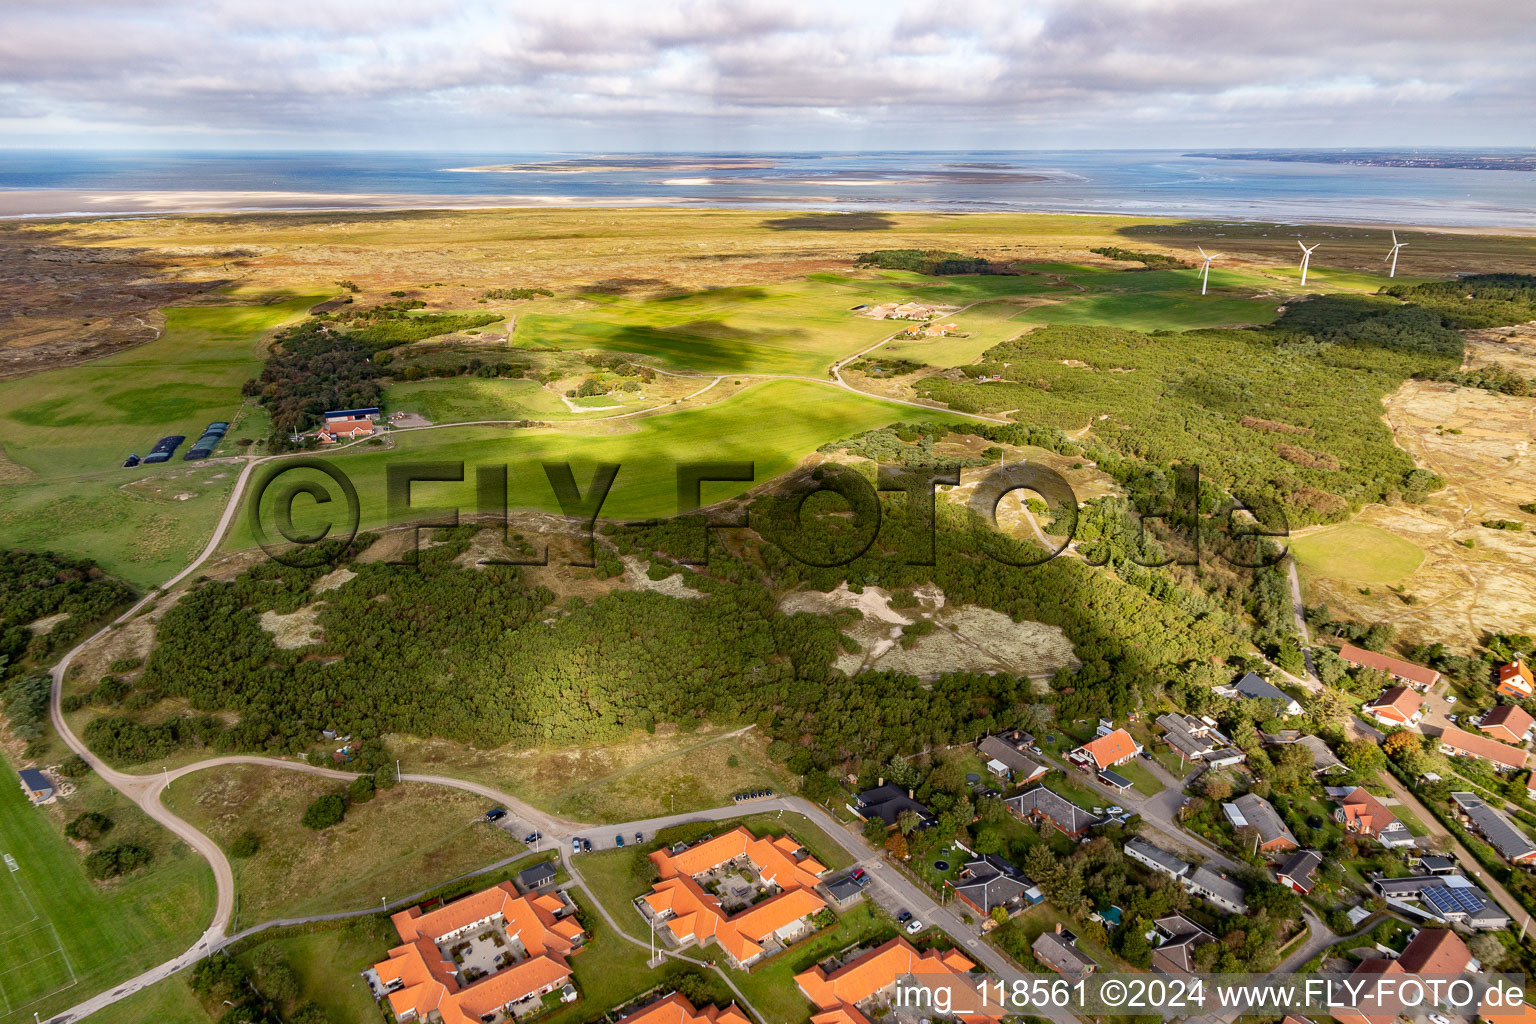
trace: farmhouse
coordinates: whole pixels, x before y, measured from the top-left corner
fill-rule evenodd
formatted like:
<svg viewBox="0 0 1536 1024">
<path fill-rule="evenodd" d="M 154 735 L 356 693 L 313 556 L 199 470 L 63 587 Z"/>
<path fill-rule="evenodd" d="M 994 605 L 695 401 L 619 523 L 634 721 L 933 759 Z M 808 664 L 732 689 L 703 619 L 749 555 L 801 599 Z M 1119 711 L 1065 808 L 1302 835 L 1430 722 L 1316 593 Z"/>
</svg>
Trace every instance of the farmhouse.
<svg viewBox="0 0 1536 1024">
<path fill-rule="evenodd" d="M 317 439 L 321 444 L 332 444 L 342 440 L 352 440 L 373 435 L 374 425 L 372 421 L 365 419 L 339 420 L 329 423 L 315 434 Z"/>
<path fill-rule="evenodd" d="M 1227 767 L 1244 762 L 1245 755 L 1232 747 L 1230 741 L 1217 730 L 1214 722 L 1187 714 L 1170 714 L 1161 715 L 1156 721 L 1164 731 L 1164 740 L 1186 761 L 1202 762 L 1216 768 Z"/>
<path fill-rule="evenodd" d="M 381 416 L 381 410 L 377 407 L 366 407 L 352 409 L 327 411 L 322 415 L 327 425 L 337 422 L 358 420 L 375 421 Z"/>
<path fill-rule="evenodd" d="M 1248 672 L 1231 686 L 1217 688 L 1215 692 L 1233 699 L 1264 700 L 1279 701 L 1279 712 L 1282 717 L 1300 714 L 1302 710 L 1301 705 L 1275 686 L 1253 672 Z"/>
<path fill-rule="evenodd" d="M 1491 738 L 1474 734 L 1448 725 L 1439 736 L 1441 752 L 1451 756 L 1465 756 L 1489 761 L 1497 771 L 1503 771 L 1523 769 L 1526 763 L 1526 752 L 1522 749 L 1505 744 Z"/>
<path fill-rule="evenodd" d="M 928 988 L 947 986 L 955 996 L 975 990 L 968 973 L 976 965 L 957 950 L 920 952 L 902 937 L 896 937 L 860 955 L 839 962 L 833 961 L 830 969 L 822 963 L 794 977 L 801 991 L 820 1012 L 811 1018 L 812 1024 L 869 1024 L 878 1007 L 891 992 L 897 981 L 909 975 Z M 964 1013 L 966 1020 L 996 1019 Z M 952 1001 L 957 1005 L 964 1005 L 958 998 Z"/>
<path fill-rule="evenodd" d="M 758 838 L 742 825 L 729 832 L 678 851 L 660 850 L 647 854 L 662 879 L 637 904 L 643 915 L 658 926 L 658 933 L 681 945 L 715 941 L 736 966 L 746 966 L 812 932 L 808 919 L 827 905 L 814 889 L 825 870 L 793 837 Z M 751 884 L 742 882 L 742 872 L 756 877 Z M 723 892 L 720 896 L 706 890 L 706 885 Z"/>
<path fill-rule="evenodd" d="M 1478 795 L 1467 792 L 1453 792 L 1451 798 L 1462 820 L 1485 839 L 1508 860 L 1517 865 L 1536 861 L 1536 844 L 1522 831 L 1518 829 L 1503 815 L 1489 806 Z"/>
<path fill-rule="evenodd" d="M 501 1014 L 526 1012 L 540 997 L 565 985 L 571 976 L 565 957 L 581 948 L 586 935 L 574 916 L 574 907 L 559 892 L 530 897 L 517 895 L 511 882 L 505 882 L 426 913 L 418 906 L 391 917 L 403 944 L 391 950 L 387 959 L 373 966 L 397 1020 L 404 1022 L 433 1019 L 446 1024 L 479 1024 Z"/>
<path fill-rule="evenodd" d="M 1511 697 L 1529 699 L 1536 695 L 1536 676 L 1521 657 L 1517 656 L 1514 661 L 1500 666 L 1497 670 L 1497 693 Z"/>
<path fill-rule="evenodd" d="M 32 804 L 37 805 L 43 804 L 53 799 L 56 791 L 54 786 L 47 776 L 35 769 L 23 769 L 18 772 L 21 788 Z"/>
<path fill-rule="evenodd" d="M 1076 936 L 1065 930 L 1058 922 L 1054 931 L 1042 933 L 1031 946 L 1036 960 L 1072 981 L 1078 981 L 1092 974 L 1097 968 L 1096 962 L 1078 950 Z"/>
<path fill-rule="evenodd" d="M 1322 855 L 1315 851 L 1298 851 L 1285 862 L 1277 872 L 1276 878 L 1279 883 L 1287 886 L 1303 896 L 1309 894 L 1316 883 L 1315 874 L 1324 861 Z"/>
<path fill-rule="evenodd" d="M 983 738 L 978 745 L 978 752 L 988 760 L 987 767 L 991 773 L 1021 786 L 1044 776 L 1049 770 L 1047 765 L 1027 755 L 1026 751 L 1030 744 L 1030 738 L 1018 730 L 1011 731 Z"/>
<path fill-rule="evenodd" d="M 1501 742 L 1519 745 L 1525 743 L 1536 720 L 1521 708 L 1513 705 L 1498 705 L 1485 713 L 1478 723 L 1480 729 Z"/>
<path fill-rule="evenodd" d="M 1293 835 L 1270 803 L 1254 794 L 1246 793 L 1231 802 L 1223 803 L 1223 811 L 1234 828 L 1254 827 L 1258 834 L 1257 849 L 1269 852 L 1281 852 L 1297 849 L 1299 845 Z"/>
<path fill-rule="evenodd" d="M 1388 727 L 1414 727 L 1423 717 L 1423 698 L 1416 692 L 1407 686 L 1397 686 L 1386 689 L 1373 700 L 1364 705 L 1363 709 Z"/>
<path fill-rule="evenodd" d="M 1105 733 L 1070 752 L 1067 758 L 1086 770 L 1097 772 L 1117 766 L 1136 757 L 1142 749 L 1124 728 Z"/>
<path fill-rule="evenodd" d="M 935 817 L 927 807 L 915 799 L 911 790 L 887 783 L 882 778 L 876 788 L 861 792 L 855 797 L 854 802 L 845 805 L 849 811 L 863 820 L 879 818 L 890 828 L 896 827 L 902 814 L 907 811 L 915 813 L 919 820 L 919 827 L 927 827 L 935 823 Z"/>
<path fill-rule="evenodd" d="M 1346 832 L 1375 840 L 1382 845 L 1391 848 L 1414 845 L 1414 839 L 1404 823 L 1363 787 L 1354 787 L 1346 790 L 1332 789 L 1328 790 L 1339 805 L 1335 813 L 1335 820 L 1344 825 Z"/>
<path fill-rule="evenodd" d="M 1004 804 L 1017 816 L 1032 823 L 1048 822 L 1064 834 L 1074 839 L 1081 839 L 1091 827 L 1099 822 L 1099 818 L 1049 789 L 1040 786 L 1025 793 L 1006 799 Z"/>
<path fill-rule="evenodd" d="M 752 1024 L 751 1020 L 733 1004 L 722 1009 L 711 1004 L 698 1011 L 684 996 L 675 992 L 620 1018 L 616 1024 Z"/>
<path fill-rule="evenodd" d="M 1193 973 L 1195 966 L 1193 952 L 1201 946 L 1216 941 L 1214 936 L 1205 929 L 1182 914 L 1176 913 L 1154 921 L 1153 939 L 1158 943 L 1152 952 L 1151 967 L 1155 972 L 1170 975 L 1181 975 Z"/>
<path fill-rule="evenodd" d="M 1337 652 L 1340 658 L 1350 664 L 1383 672 L 1395 679 L 1422 692 L 1439 681 L 1440 675 L 1436 670 L 1346 644 Z"/>
</svg>

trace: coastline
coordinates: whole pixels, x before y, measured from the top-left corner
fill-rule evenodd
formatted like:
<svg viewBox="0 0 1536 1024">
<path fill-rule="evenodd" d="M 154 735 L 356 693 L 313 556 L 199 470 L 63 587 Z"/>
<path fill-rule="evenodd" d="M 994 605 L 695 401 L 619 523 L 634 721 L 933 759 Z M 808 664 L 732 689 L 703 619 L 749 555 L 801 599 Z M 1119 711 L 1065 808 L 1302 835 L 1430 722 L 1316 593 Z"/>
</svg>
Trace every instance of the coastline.
<svg viewBox="0 0 1536 1024">
<path fill-rule="evenodd" d="M 883 197 L 879 200 L 856 201 L 821 195 L 791 196 L 598 196 L 503 194 L 458 195 L 381 192 L 317 192 L 250 190 L 113 190 L 0 188 L 0 221 L 85 220 L 205 215 L 246 215 L 312 213 L 598 209 L 627 208 L 801 212 L 809 208 L 831 212 L 873 211 L 1103 217 L 1150 220 L 1187 220 L 1320 225 L 1377 229 L 1390 225 L 1401 230 L 1536 237 L 1536 214 L 1509 210 L 1509 215 L 1531 223 L 1478 222 L 1472 216 L 1452 224 L 1427 223 L 1410 218 L 1364 217 L 1355 209 L 1335 217 L 1323 204 L 1282 217 L 1265 216 L 1256 211 L 1236 209 L 1195 213 L 1129 207 L 1061 209 L 1033 207 L 1025 204 L 899 200 Z"/>
</svg>

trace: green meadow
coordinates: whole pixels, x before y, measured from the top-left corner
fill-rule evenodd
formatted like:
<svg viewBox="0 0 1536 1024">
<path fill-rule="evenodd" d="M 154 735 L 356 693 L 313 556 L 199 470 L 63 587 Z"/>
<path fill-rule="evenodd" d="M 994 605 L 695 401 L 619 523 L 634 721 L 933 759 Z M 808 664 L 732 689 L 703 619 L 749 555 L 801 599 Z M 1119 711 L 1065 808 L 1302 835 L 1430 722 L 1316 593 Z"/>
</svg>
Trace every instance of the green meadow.
<svg viewBox="0 0 1536 1024">
<path fill-rule="evenodd" d="M 317 300 L 315 296 L 290 296 L 268 304 L 168 309 L 164 334 L 155 341 L 114 356 L 0 384 L 0 445 L 7 461 L 0 469 L 0 538 L 5 543 L 95 558 L 106 568 L 142 585 L 158 583 L 185 565 L 205 543 L 238 471 L 231 463 L 183 463 L 181 456 L 211 420 L 237 422 L 216 456 L 238 451 L 236 437 L 262 438 L 268 429 L 263 413 L 240 422 L 252 407 L 244 405 L 240 389 L 261 367 L 267 335 L 278 326 L 299 316 Z M 167 464 L 129 469 L 120 467 L 128 453 L 146 454 L 161 436 L 182 433 L 188 439 Z"/>
<path fill-rule="evenodd" d="M 1414 572 L 1424 560 L 1425 552 L 1407 540 L 1380 528 L 1362 523 L 1345 523 L 1316 529 L 1290 539 L 1290 546 L 1302 568 L 1328 577 L 1361 584 L 1395 583 Z"/>
<path fill-rule="evenodd" d="M 15 858 L 16 870 L 0 858 L 0 1024 L 32 1022 L 34 1011 L 45 1017 L 182 952 L 198 938 L 212 913 L 214 890 L 212 875 L 204 862 L 132 807 L 115 800 L 106 808 L 116 824 L 107 841 L 134 841 L 156 852 L 150 868 L 102 886 L 85 875 L 82 856 L 70 846 L 46 817 L 50 810 L 31 807 L 17 785 L 0 785 L 0 854 Z M 76 796 L 70 814 L 86 809 L 84 796 Z"/>
<path fill-rule="evenodd" d="M 459 377 L 392 384 L 387 388 L 386 399 L 391 410 L 407 410 L 416 412 L 435 423 L 443 423 L 490 420 L 542 419 L 571 416 L 571 412 L 558 396 L 532 380 Z"/>
<path fill-rule="evenodd" d="M 1014 317 L 1025 324 L 1087 324 L 1111 326 L 1144 331 L 1193 329 L 1272 322 L 1278 315 L 1276 308 L 1284 299 L 1276 296 L 1253 297 L 1255 291 L 1268 291 L 1276 284 L 1257 275 L 1212 268 L 1208 294 L 1201 296 L 1197 270 L 1169 270 L 1121 272 L 1080 267 L 1064 275 L 1064 279 L 1086 290 L 1060 302 L 1033 306 Z"/>
<path fill-rule="evenodd" d="M 570 462 L 578 486 L 585 490 L 599 461 L 622 466 L 602 511 L 603 517 L 640 518 L 668 515 L 676 510 L 676 466 L 688 461 L 752 461 L 759 484 L 783 473 L 822 444 L 899 420 L 949 420 L 955 417 L 855 395 L 829 386 L 799 381 L 770 381 L 751 386 L 727 400 L 704 407 L 610 423 L 551 428 L 468 427 L 400 433 L 393 451 L 364 448 L 338 454 L 330 461 L 350 478 L 358 492 L 363 528 L 386 525 L 385 472 L 388 464 L 465 462 L 464 483 L 418 483 L 412 488 L 413 513 L 401 519 L 423 519 L 431 509 L 456 506 L 469 516 L 476 508 L 474 471 L 476 466 L 507 465 L 509 504 L 516 509 L 559 511 L 541 462 Z M 247 509 L 239 516 L 225 543 L 233 551 L 254 544 Z M 705 484 L 703 502 L 721 501 L 752 488 L 750 483 Z M 303 529 L 316 508 L 303 497 L 294 502 L 295 524 Z M 263 504 L 264 522 L 270 522 L 271 500 L 290 479 L 285 475 Z M 311 470 L 295 470 L 291 479 L 321 478 Z"/>
</svg>

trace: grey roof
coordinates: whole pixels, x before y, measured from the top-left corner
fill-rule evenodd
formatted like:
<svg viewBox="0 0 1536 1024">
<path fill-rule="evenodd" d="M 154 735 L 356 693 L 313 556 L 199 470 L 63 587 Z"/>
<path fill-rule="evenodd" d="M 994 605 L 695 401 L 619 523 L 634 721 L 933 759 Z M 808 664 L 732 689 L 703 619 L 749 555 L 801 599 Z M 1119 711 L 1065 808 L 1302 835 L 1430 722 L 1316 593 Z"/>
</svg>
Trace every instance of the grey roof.
<svg viewBox="0 0 1536 1024">
<path fill-rule="evenodd" d="M 1451 798 L 1482 835 L 1507 859 L 1515 861 L 1536 855 L 1536 844 L 1501 814 L 1490 807 L 1476 794 L 1464 792 L 1451 793 Z"/>
<path fill-rule="evenodd" d="M 925 824 L 933 821 L 933 815 L 928 808 L 910 796 L 907 789 L 888 783 L 857 795 L 858 806 L 865 817 L 878 816 L 889 826 L 895 826 L 901 814 L 909 809 L 916 812 Z"/>
<path fill-rule="evenodd" d="M 954 887 L 957 893 L 962 895 L 974 905 L 986 912 L 992 907 L 1006 904 L 1022 896 L 1031 886 L 1027 879 L 1023 880 L 1003 874 L 993 874 L 983 879 L 979 878 L 955 883 Z"/>
<path fill-rule="evenodd" d="M 1240 910 L 1246 909 L 1246 890 L 1239 884 L 1222 876 L 1205 865 L 1199 865 L 1187 877 L 1187 887 L 1211 894 L 1219 899 L 1236 907 Z"/>
<path fill-rule="evenodd" d="M 1325 772 L 1343 769 L 1346 767 L 1343 763 L 1333 752 L 1326 742 L 1316 736 L 1310 735 L 1286 738 L 1279 734 L 1265 737 L 1278 746 L 1292 744 L 1308 749 L 1312 757 L 1314 772 Z"/>
<path fill-rule="evenodd" d="M 1420 866 L 1427 872 L 1433 873 L 1455 868 L 1456 860 L 1448 857 L 1432 854 L 1425 854 L 1419 857 Z"/>
<path fill-rule="evenodd" d="M 1249 699 L 1273 699 L 1285 701 L 1288 705 L 1292 699 L 1280 689 L 1252 672 L 1248 672 L 1235 684 L 1235 688 L 1240 695 Z"/>
<path fill-rule="evenodd" d="M 827 890 L 831 896 L 840 903 L 845 902 L 863 891 L 862 887 L 848 875 L 828 883 Z"/>
<path fill-rule="evenodd" d="M 1296 839 L 1272 805 L 1267 801 L 1252 793 L 1245 793 L 1232 802 L 1248 825 L 1258 828 L 1262 844 L 1267 844 L 1277 839 L 1284 839 L 1297 846 Z"/>
<path fill-rule="evenodd" d="M 29 792 L 44 792 L 53 790 L 54 786 L 43 773 L 35 769 L 22 769 L 17 773 L 25 789 Z"/>
<path fill-rule="evenodd" d="M 1132 788 L 1133 784 L 1130 780 L 1119 774 L 1109 769 L 1103 769 L 1098 774 L 1098 778 L 1103 782 L 1120 790 Z"/>
<path fill-rule="evenodd" d="M 1295 880 L 1310 882 L 1311 877 L 1322 864 L 1324 859 L 1319 852 L 1308 850 L 1304 850 L 1296 853 L 1284 863 L 1277 874 L 1286 876 Z"/>
<path fill-rule="evenodd" d="M 1080 833 L 1098 822 L 1099 818 L 1068 800 L 1043 786 L 1039 786 L 1022 794 L 1009 798 L 1005 802 L 1021 816 L 1027 817 L 1033 812 L 1049 818 L 1060 828 L 1070 834 Z"/>
<path fill-rule="evenodd" d="M 1124 849 L 1127 853 L 1133 853 L 1144 859 L 1152 862 L 1171 875 L 1180 876 L 1189 871 L 1190 864 L 1171 853 L 1139 837 L 1135 837 L 1125 842 Z"/>
<path fill-rule="evenodd" d="M 523 885 L 531 887 L 539 885 L 558 874 L 558 870 L 552 862 L 546 861 L 530 867 L 520 872 L 518 876 L 518 882 Z"/>
<path fill-rule="evenodd" d="M 986 757 L 995 759 L 1006 765 L 1015 776 L 1022 779 L 1030 778 L 1041 771 L 1046 766 L 1018 750 L 1015 745 L 998 736 L 989 736 L 982 740 L 978 747 L 979 752 Z"/>
<path fill-rule="evenodd" d="M 1164 731 L 1164 739 L 1190 760 L 1199 760 L 1219 745 L 1219 737 L 1212 737 L 1210 727 L 1191 715 L 1169 713 L 1156 718 L 1156 722 Z"/>
<path fill-rule="evenodd" d="M 1077 949 L 1060 935 L 1054 932 L 1048 931 L 1041 934 L 1032 945 L 1032 951 L 1039 960 L 1061 973 L 1070 977 L 1079 977 L 1091 972 L 1096 966 L 1095 962 Z"/>
</svg>

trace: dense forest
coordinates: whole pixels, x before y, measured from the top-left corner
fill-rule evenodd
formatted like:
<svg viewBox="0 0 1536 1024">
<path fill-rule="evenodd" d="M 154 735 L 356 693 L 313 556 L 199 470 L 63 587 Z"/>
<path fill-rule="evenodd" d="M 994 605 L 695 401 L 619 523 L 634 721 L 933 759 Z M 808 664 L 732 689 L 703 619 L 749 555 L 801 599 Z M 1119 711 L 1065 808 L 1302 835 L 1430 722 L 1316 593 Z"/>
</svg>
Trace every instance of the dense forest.
<svg viewBox="0 0 1536 1024">
<path fill-rule="evenodd" d="M 129 604 L 135 596 L 130 586 L 104 572 L 92 562 L 46 552 L 0 550 L 0 680 L 22 669 L 25 664 L 48 662 L 53 654 L 72 648 L 88 631 Z M 67 616 L 46 630 L 33 633 L 29 624 L 58 615 Z"/>
<path fill-rule="evenodd" d="M 931 276 L 946 276 L 968 274 L 1008 274 L 1013 272 L 1008 264 L 996 263 L 983 257 L 970 257 L 959 253 L 940 250 L 893 249 L 873 251 L 855 256 L 855 266 L 908 271 Z"/>
</svg>

